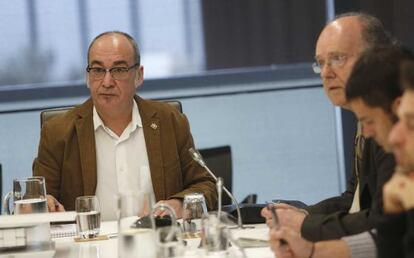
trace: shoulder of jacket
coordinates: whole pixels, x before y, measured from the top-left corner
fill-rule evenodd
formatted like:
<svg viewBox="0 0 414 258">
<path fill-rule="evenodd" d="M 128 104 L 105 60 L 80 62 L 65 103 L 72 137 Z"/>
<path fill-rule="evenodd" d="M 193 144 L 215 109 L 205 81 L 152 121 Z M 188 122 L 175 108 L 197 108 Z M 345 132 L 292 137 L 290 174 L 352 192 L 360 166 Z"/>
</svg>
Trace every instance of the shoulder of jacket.
<svg viewBox="0 0 414 258">
<path fill-rule="evenodd" d="M 80 105 L 70 108 L 69 108 L 64 112 L 59 113 L 52 117 L 43 124 L 43 127 L 47 127 L 48 131 L 55 131 L 57 132 L 62 131 L 60 132 L 69 131 L 76 126 L 75 125 L 75 124 L 77 120 L 81 117 L 80 113 L 83 108 L 82 105 Z"/>
</svg>

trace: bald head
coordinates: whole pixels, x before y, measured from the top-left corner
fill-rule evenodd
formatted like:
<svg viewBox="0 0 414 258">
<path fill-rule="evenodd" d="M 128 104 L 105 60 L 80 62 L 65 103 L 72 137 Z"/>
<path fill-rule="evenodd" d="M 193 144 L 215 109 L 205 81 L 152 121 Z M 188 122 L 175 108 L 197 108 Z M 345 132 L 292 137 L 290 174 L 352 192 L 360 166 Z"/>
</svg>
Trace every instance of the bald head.
<svg viewBox="0 0 414 258">
<path fill-rule="evenodd" d="M 381 46 L 389 46 L 394 44 L 393 40 L 385 30 L 381 22 L 376 18 L 367 14 L 357 13 L 348 13 L 340 16 L 325 26 L 318 39 L 315 54 L 315 59 L 321 71 L 321 77 L 323 84 L 325 93 L 333 104 L 345 108 L 350 108 L 346 100 L 345 93 L 345 86 L 354 64 L 364 50 L 374 47 Z"/>
<path fill-rule="evenodd" d="M 344 18 L 350 18 L 356 20 L 361 24 L 362 28 L 361 35 L 362 33 L 362 38 L 364 42 L 368 48 L 379 47 L 389 47 L 399 45 L 398 41 L 394 38 L 391 35 L 388 31 L 386 31 L 381 21 L 377 18 L 373 16 L 364 13 L 356 12 L 345 13 L 337 16 L 335 20 L 341 20 Z"/>
<path fill-rule="evenodd" d="M 346 82 L 352 69 L 353 65 L 363 51 L 367 48 L 368 44 L 364 41 L 362 36 L 363 26 L 360 20 L 356 17 L 342 17 L 328 24 L 323 30 L 318 39 L 316 47 L 316 53 L 315 57 L 316 61 L 321 67 L 321 76 L 325 93 L 333 104 L 341 107 L 348 108 L 345 95 L 345 88 Z"/>
<path fill-rule="evenodd" d="M 326 26 L 321 33 L 318 39 L 316 47 L 316 56 L 317 56 L 325 52 L 331 52 L 338 51 L 347 53 L 358 54 L 368 47 L 368 45 L 363 38 L 362 34 L 363 30 L 363 25 L 360 20 L 356 17 L 344 17 L 333 21 Z"/>
<path fill-rule="evenodd" d="M 118 38 L 122 38 L 126 39 L 129 43 L 132 49 L 132 54 L 135 61 L 138 65 L 139 67 L 140 63 L 140 53 L 139 48 L 135 40 L 127 33 L 119 31 L 108 31 L 100 34 L 94 38 L 90 44 L 88 49 L 87 60 L 87 61 L 89 65 L 90 57 L 90 53 L 92 48 L 97 41 L 102 38 L 107 37 Z"/>
</svg>

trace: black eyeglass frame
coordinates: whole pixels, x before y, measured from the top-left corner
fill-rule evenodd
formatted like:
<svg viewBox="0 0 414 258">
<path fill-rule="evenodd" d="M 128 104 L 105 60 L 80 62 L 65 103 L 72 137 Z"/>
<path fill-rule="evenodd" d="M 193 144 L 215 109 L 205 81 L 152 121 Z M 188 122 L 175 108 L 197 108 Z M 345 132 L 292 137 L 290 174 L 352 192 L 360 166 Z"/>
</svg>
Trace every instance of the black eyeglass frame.
<svg viewBox="0 0 414 258">
<path fill-rule="evenodd" d="M 94 79 L 99 80 L 103 79 L 105 76 L 107 72 L 109 72 L 112 78 L 116 80 L 121 80 L 126 78 L 126 76 L 130 70 L 135 68 L 139 66 L 140 65 L 139 63 L 135 63 L 135 64 L 129 67 L 114 67 L 110 68 L 94 67 L 89 67 L 89 64 L 86 68 L 86 70 L 89 74 L 92 71 L 98 72 L 97 71 L 103 72 L 104 71 L 106 72 L 101 74 L 103 75 L 101 76 L 92 75 Z M 120 70 L 117 74 L 119 75 L 114 76 L 116 70 Z M 120 74 L 122 78 L 117 78 Z"/>
</svg>

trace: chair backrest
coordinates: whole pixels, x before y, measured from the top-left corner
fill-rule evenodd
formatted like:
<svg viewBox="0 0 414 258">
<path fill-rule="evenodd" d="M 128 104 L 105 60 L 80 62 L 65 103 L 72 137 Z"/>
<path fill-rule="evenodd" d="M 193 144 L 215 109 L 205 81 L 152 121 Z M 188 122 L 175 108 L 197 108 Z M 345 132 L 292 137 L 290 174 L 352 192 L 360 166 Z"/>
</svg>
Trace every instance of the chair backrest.
<svg viewBox="0 0 414 258">
<path fill-rule="evenodd" d="M 54 108 L 48 109 L 41 111 L 40 116 L 40 125 L 42 126 L 44 122 L 45 122 L 51 118 L 64 113 L 73 108 L 74 107 L 63 107 L 61 108 Z M 176 108 L 176 109 L 182 113 L 182 105 L 180 101 L 176 100 L 169 100 L 165 101 L 162 102 L 165 102 Z"/>
<path fill-rule="evenodd" d="M 168 101 L 163 101 L 170 105 L 174 107 L 181 113 L 183 113 L 182 105 L 180 101 L 176 100 L 166 100 Z"/>
<path fill-rule="evenodd" d="M 48 109 L 41 111 L 40 116 L 40 124 L 41 126 L 48 120 L 60 114 L 66 113 L 68 111 L 74 107 L 63 107 L 61 108 L 56 108 Z"/>
<path fill-rule="evenodd" d="M 232 193 L 232 167 L 231 146 L 220 146 L 218 147 L 202 149 L 199 149 L 199 151 L 207 165 L 214 174 L 218 177 L 223 178 L 224 186 Z M 223 192 L 222 205 L 227 205 L 232 203 L 230 198 Z"/>
</svg>

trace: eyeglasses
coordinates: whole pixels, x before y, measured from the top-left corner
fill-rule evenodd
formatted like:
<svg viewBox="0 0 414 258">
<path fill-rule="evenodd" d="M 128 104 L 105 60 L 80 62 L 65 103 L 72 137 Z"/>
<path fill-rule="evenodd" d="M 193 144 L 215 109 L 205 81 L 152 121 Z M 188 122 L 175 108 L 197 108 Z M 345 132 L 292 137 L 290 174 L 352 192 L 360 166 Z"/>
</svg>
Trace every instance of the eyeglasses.
<svg viewBox="0 0 414 258">
<path fill-rule="evenodd" d="M 127 78 L 128 77 L 128 73 L 131 69 L 135 68 L 140 65 L 136 62 L 135 64 L 129 67 L 114 67 L 107 69 L 100 67 L 87 67 L 86 70 L 89 74 L 92 79 L 96 80 L 100 80 L 104 78 L 107 72 L 109 72 L 113 79 L 118 80 L 123 80 Z"/>
<path fill-rule="evenodd" d="M 318 60 L 312 64 L 312 68 L 315 74 L 320 74 L 326 64 L 332 68 L 339 68 L 344 66 L 348 59 L 349 55 L 343 54 L 332 54 L 334 55 L 330 55 L 326 60 L 322 59 Z"/>
</svg>

